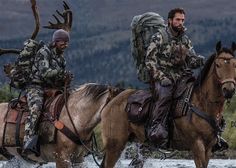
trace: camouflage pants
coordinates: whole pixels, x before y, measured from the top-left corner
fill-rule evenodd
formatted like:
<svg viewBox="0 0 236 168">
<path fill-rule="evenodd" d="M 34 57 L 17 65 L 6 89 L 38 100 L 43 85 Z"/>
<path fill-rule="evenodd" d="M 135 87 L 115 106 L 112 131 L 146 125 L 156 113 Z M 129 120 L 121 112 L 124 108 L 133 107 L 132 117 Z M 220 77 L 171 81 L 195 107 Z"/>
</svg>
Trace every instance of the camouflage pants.
<svg viewBox="0 0 236 168">
<path fill-rule="evenodd" d="M 42 88 L 37 86 L 33 87 L 34 86 L 30 87 L 26 90 L 27 101 L 29 109 L 29 115 L 26 120 L 25 127 L 25 133 L 24 142 L 25 142 L 36 133 L 36 128 L 38 120 L 42 111 L 43 105 L 43 93 L 44 93 Z"/>
</svg>

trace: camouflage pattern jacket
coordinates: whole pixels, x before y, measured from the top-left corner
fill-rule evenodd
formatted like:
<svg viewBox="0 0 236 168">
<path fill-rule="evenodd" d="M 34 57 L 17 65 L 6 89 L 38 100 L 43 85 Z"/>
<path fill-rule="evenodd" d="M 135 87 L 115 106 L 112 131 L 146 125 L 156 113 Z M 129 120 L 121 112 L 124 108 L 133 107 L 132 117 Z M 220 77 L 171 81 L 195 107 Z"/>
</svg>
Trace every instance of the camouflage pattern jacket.
<svg viewBox="0 0 236 168">
<path fill-rule="evenodd" d="M 60 88 L 65 85 L 64 84 L 65 68 L 66 63 L 63 55 L 56 52 L 56 48 L 51 48 L 46 45 L 45 45 L 37 52 L 32 69 L 32 75 L 31 80 L 32 78 L 32 83 L 30 84 L 36 85 L 34 84 L 39 85 L 43 87 L 50 88 Z"/>
<path fill-rule="evenodd" d="M 179 78 L 187 73 L 191 72 L 190 69 L 197 68 L 203 64 L 204 58 L 203 56 L 197 56 L 194 50 L 190 40 L 184 33 L 176 37 L 173 36 L 168 28 L 165 29 L 167 36 L 168 40 L 164 40 L 164 35 L 160 32 L 158 32 L 152 36 L 150 44 L 148 48 L 145 62 L 146 66 L 154 80 L 161 80 L 166 77 L 175 81 L 179 79 Z"/>
</svg>

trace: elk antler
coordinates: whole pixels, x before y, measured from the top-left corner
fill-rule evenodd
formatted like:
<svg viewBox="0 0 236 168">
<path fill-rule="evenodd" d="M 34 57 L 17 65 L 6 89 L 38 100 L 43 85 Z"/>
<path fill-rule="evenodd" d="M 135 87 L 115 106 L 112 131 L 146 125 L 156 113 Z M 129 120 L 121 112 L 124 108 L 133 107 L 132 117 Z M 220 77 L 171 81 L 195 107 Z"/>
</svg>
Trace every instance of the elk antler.
<svg viewBox="0 0 236 168">
<path fill-rule="evenodd" d="M 0 55 L 12 53 L 17 54 L 21 53 L 20 52 L 20 50 L 18 49 L 1 49 L 0 47 Z"/>
<path fill-rule="evenodd" d="M 72 24 L 72 12 L 69 7 L 65 1 L 63 1 L 64 10 L 63 13 L 62 13 L 57 10 L 56 11 L 56 12 L 59 16 L 63 18 L 64 22 L 61 22 L 59 18 L 58 18 L 54 13 L 53 16 L 55 19 L 57 23 L 48 22 L 49 24 L 48 26 L 44 26 L 44 28 L 51 29 L 63 29 L 69 32 L 71 30 Z"/>
<path fill-rule="evenodd" d="M 32 34 L 31 39 L 35 39 L 39 31 L 40 24 L 39 17 L 39 12 L 38 12 L 36 4 L 36 0 L 31 0 L 31 5 L 32 5 L 31 7 L 34 15 L 35 21 L 35 28 L 33 33 Z M 21 50 L 17 49 L 0 49 L 0 55 L 12 53 L 17 54 L 19 54 Z"/>
<path fill-rule="evenodd" d="M 36 5 L 36 0 L 31 0 L 31 2 L 32 6 L 31 6 L 33 13 L 35 21 L 35 28 L 33 33 L 32 34 L 31 39 L 33 39 L 33 41 L 36 37 L 39 31 L 40 25 L 39 13 Z"/>
</svg>

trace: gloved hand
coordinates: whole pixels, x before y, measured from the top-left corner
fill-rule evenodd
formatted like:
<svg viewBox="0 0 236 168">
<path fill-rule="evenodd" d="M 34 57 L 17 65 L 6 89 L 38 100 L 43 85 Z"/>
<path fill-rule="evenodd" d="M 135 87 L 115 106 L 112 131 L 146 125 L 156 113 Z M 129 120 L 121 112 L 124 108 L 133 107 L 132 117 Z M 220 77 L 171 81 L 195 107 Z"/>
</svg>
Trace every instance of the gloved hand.
<svg viewBox="0 0 236 168">
<path fill-rule="evenodd" d="M 11 64 L 5 64 L 4 67 L 4 71 L 8 78 L 9 77 L 11 76 L 11 70 L 12 70 L 14 66 Z"/>
<path fill-rule="evenodd" d="M 172 82 L 169 78 L 165 77 L 164 76 L 161 80 L 161 86 L 165 87 L 171 85 L 172 83 Z"/>
<path fill-rule="evenodd" d="M 64 80 L 66 85 L 69 85 L 74 78 L 74 75 L 69 71 L 65 71 L 64 74 Z"/>
<path fill-rule="evenodd" d="M 71 79 L 75 78 L 74 77 L 73 73 L 72 73 L 69 71 L 65 71 L 65 77 L 67 77 Z"/>
</svg>

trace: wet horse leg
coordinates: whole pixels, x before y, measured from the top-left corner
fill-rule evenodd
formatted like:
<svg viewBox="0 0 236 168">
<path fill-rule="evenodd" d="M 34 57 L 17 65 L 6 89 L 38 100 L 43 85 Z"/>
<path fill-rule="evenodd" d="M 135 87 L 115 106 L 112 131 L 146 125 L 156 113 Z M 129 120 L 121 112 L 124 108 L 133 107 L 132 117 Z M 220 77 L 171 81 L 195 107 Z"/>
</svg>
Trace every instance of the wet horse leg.
<svg viewBox="0 0 236 168">
<path fill-rule="evenodd" d="M 197 139 L 194 143 L 192 147 L 193 157 L 194 155 L 194 160 L 196 167 L 197 168 L 207 168 L 209 158 L 207 161 L 206 158 L 206 151 L 203 141 L 199 139 Z"/>
<path fill-rule="evenodd" d="M 77 149 L 77 145 L 72 142 L 63 135 L 62 134 L 60 138 L 58 138 L 56 150 L 55 156 L 56 162 L 56 168 L 68 168 L 72 167 L 72 162 L 71 157 L 72 159 L 73 154 L 75 154 L 75 150 Z"/>
<path fill-rule="evenodd" d="M 68 156 L 66 156 L 66 153 L 62 151 L 60 151 L 55 154 L 59 156 L 56 157 L 56 168 L 70 168 L 71 166 L 71 164 Z"/>
<path fill-rule="evenodd" d="M 120 155 L 125 147 L 125 142 L 127 141 L 112 140 L 110 140 L 112 139 L 108 140 L 106 145 L 105 146 L 105 157 L 103 158 L 102 165 L 101 167 L 104 168 L 113 168 L 118 160 L 120 156 Z"/>
<path fill-rule="evenodd" d="M 205 159 L 206 160 L 205 165 L 207 167 L 209 163 L 210 158 L 212 154 L 211 149 L 212 151 L 211 147 L 210 149 L 206 150 Z"/>
</svg>

